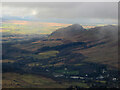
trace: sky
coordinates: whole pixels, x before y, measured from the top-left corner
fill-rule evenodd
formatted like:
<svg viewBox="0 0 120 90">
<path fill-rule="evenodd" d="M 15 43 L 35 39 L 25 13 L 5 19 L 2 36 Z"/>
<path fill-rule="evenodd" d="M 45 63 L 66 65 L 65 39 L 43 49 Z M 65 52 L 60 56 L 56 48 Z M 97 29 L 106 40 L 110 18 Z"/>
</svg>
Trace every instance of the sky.
<svg viewBox="0 0 120 90">
<path fill-rule="evenodd" d="M 11 18 L 12 16 L 12 19 L 17 18 L 34 20 L 42 22 L 49 22 L 64 23 L 68 23 L 72 24 L 76 23 L 81 24 L 117 24 L 118 18 L 118 3 L 116 2 L 15 2 L 5 2 L 3 3 L 2 4 L 2 14 L 3 18 L 7 18 L 7 17 Z"/>
</svg>

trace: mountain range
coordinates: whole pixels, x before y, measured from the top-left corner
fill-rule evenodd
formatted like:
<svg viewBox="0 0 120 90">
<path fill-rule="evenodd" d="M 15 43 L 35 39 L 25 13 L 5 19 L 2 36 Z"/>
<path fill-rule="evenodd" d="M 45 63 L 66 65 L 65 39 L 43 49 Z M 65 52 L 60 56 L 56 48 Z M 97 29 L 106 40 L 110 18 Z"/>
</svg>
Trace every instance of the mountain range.
<svg viewBox="0 0 120 90">
<path fill-rule="evenodd" d="M 97 63 L 106 64 L 113 67 L 118 67 L 118 31 L 117 26 L 110 25 L 106 26 L 97 27 L 88 29 L 84 29 L 81 25 L 77 24 L 72 24 L 74 25 L 70 25 L 70 26 L 58 29 L 50 34 L 48 37 L 44 38 L 41 40 L 35 40 L 29 41 L 26 43 L 23 44 L 19 43 L 12 46 L 17 47 L 18 47 L 21 49 L 34 52 L 36 53 L 37 52 L 52 50 L 56 50 L 61 49 L 62 54 L 64 51 L 75 55 L 80 54 L 84 55 L 86 57 L 83 61 L 89 62 L 93 62 Z M 75 61 L 75 60 L 76 59 L 72 60 Z M 68 63 L 70 61 L 69 59 Z M 63 48 L 60 48 L 61 47 Z M 56 49 L 57 48 L 59 49 Z"/>
</svg>

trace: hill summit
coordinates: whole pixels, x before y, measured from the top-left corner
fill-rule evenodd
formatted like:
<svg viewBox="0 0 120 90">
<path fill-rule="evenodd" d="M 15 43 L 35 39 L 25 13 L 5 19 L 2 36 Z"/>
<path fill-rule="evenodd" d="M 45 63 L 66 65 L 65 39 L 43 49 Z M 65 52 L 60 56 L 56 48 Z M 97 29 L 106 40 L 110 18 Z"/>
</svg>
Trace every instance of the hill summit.
<svg viewBox="0 0 120 90">
<path fill-rule="evenodd" d="M 70 40 L 68 39 L 72 40 L 70 39 L 77 35 L 81 33 L 81 32 L 85 30 L 81 25 L 77 24 L 72 24 L 74 25 L 67 26 L 69 27 L 61 28 L 57 30 L 52 33 L 51 34 L 49 37 L 49 38 L 56 39 L 60 38 L 61 39 L 65 39 Z"/>
</svg>

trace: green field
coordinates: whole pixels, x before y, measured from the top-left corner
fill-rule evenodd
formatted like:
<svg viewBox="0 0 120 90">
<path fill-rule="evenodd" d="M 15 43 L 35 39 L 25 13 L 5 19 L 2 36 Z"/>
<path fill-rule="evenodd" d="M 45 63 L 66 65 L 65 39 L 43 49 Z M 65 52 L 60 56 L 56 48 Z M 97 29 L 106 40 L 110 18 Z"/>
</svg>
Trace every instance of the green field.
<svg viewBox="0 0 120 90">
<path fill-rule="evenodd" d="M 48 57 L 49 59 L 49 57 L 56 56 L 57 53 L 58 55 L 59 51 L 46 51 L 48 52 L 39 53 L 40 56 L 44 57 Z"/>
<path fill-rule="evenodd" d="M 46 51 L 48 52 L 44 52 L 37 54 L 24 54 L 17 56 L 17 58 L 22 57 L 29 57 L 27 58 L 31 57 L 30 58 L 41 60 L 39 59 L 46 59 L 51 57 L 55 57 L 59 52 L 60 51 Z"/>
</svg>

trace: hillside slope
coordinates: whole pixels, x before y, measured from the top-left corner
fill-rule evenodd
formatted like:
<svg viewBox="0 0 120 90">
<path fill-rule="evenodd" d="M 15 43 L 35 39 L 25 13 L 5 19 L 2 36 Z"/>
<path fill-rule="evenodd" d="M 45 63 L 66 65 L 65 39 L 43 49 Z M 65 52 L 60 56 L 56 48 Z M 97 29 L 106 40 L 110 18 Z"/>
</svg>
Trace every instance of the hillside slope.
<svg viewBox="0 0 120 90">
<path fill-rule="evenodd" d="M 117 67 L 118 63 L 118 43 L 117 45 L 118 39 L 118 31 L 117 26 L 107 25 L 109 26 L 98 27 L 92 28 L 87 30 L 83 28 L 82 27 L 82 26 L 76 24 L 74 25 L 68 26 L 68 27 L 57 30 L 50 35 L 49 38 L 52 39 L 62 39 L 65 43 L 68 42 L 66 43 L 75 42 L 86 42 L 87 44 L 87 48 L 85 48 L 81 50 L 81 47 L 77 46 L 79 47 L 74 48 L 73 53 L 80 53 L 84 55 L 89 58 L 84 59 L 86 60 L 85 61 L 95 62 L 109 65 L 115 67 Z"/>
</svg>

